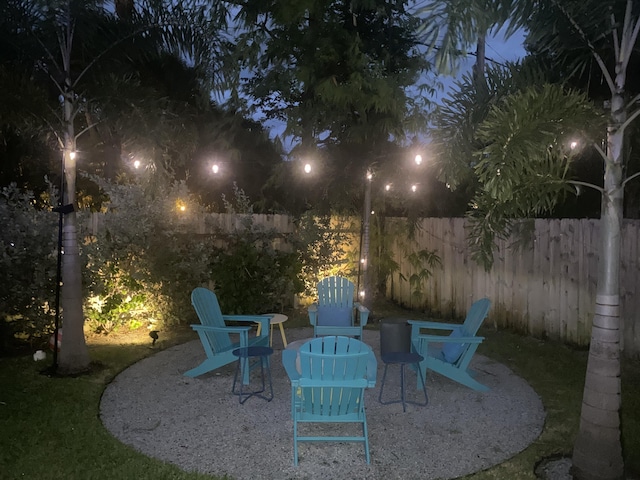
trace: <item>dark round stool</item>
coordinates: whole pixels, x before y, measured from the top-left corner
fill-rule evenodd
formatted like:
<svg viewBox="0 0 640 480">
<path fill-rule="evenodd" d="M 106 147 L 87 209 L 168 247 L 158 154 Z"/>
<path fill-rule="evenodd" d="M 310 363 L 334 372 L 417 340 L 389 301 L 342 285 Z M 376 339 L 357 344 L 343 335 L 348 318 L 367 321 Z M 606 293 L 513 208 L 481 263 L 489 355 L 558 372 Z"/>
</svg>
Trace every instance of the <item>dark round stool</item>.
<svg viewBox="0 0 640 480">
<path fill-rule="evenodd" d="M 232 354 L 238 357 L 238 361 L 234 378 L 232 389 L 232 393 L 239 396 L 239 403 L 244 404 L 249 397 L 257 396 L 271 402 L 274 396 L 273 393 L 272 380 L 270 371 L 269 358 L 273 353 L 273 348 L 262 346 L 251 346 L 240 348 L 233 350 Z M 260 363 L 261 373 L 261 380 L 262 384 L 261 389 L 248 392 L 243 391 L 243 383 L 241 379 L 239 390 L 236 390 L 236 384 L 243 360 L 247 360 L 246 365 L 249 366 L 250 358 L 257 358 Z M 265 367 L 267 372 L 270 394 L 270 396 L 262 395 L 265 390 Z"/>
</svg>

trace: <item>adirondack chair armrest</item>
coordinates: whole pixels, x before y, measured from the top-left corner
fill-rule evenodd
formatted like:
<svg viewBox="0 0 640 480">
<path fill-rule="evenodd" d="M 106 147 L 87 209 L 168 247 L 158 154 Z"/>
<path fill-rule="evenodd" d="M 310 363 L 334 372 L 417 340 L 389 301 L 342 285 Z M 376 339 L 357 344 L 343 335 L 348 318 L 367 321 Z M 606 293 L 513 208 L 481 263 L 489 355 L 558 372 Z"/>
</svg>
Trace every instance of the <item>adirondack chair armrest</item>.
<svg viewBox="0 0 640 480">
<path fill-rule="evenodd" d="M 191 324 L 191 328 L 196 331 L 205 331 L 225 333 L 225 334 L 232 333 L 242 333 L 250 331 L 252 327 L 244 326 L 237 326 L 239 327 L 231 326 L 219 327 L 197 324 Z"/>
<path fill-rule="evenodd" d="M 362 327 L 366 326 L 368 319 L 370 311 L 370 310 L 363 305 L 362 305 L 358 302 L 354 302 L 354 306 L 359 313 L 360 324 Z"/>
<path fill-rule="evenodd" d="M 417 330 L 419 334 L 419 329 L 449 330 L 453 330 L 461 326 L 462 324 L 447 323 L 439 322 L 428 321 L 408 320 L 408 323 L 412 326 L 412 330 Z"/>
<path fill-rule="evenodd" d="M 270 323 L 272 316 L 262 315 L 223 315 L 223 319 L 226 323 L 228 321 L 254 323 L 261 323 L 261 337 L 268 335 Z M 244 328 L 251 328 L 249 327 L 241 327 Z"/>
<path fill-rule="evenodd" d="M 472 336 L 474 337 L 455 337 L 436 335 L 427 335 L 419 334 L 414 339 L 425 341 L 429 343 L 474 343 L 481 344 L 485 337 Z"/>
<path fill-rule="evenodd" d="M 286 350 L 286 349 L 282 351 L 282 362 L 286 372 L 289 378 L 292 383 L 298 382 L 300 378 L 300 374 L 296 366 L 296 360 L 299 353 L 295 350 Z"/>
<path fill-rule="evenodd" d="M 315 326 L 316 325 L 318 309 L 318 304 L 314 303 L 308 307 L 308 313 L 311 325 Z"/>
</svg>

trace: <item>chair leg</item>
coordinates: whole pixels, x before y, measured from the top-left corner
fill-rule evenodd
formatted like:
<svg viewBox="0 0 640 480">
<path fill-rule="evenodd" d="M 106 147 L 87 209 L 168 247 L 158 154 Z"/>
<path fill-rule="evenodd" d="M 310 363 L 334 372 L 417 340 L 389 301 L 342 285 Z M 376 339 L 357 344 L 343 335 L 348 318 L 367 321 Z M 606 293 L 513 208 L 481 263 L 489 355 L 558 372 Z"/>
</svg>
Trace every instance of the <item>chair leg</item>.
<svg viewBox="0 0 640 480">
<path fill-rule="evenodd" d="M 363 422 L 363 428 L 364 444 L 366 460 L 367 464 L 370 464 L 369 441 L 368 438 L 368 431 L 366 417 L 365 415 Z"/>
<path fill-rule="evenodd" d="M 297 466 L 298 464 L 298 439 L 297 430 L 298 426 L 297 424 L 297 420 L 294 414 L 294 426 L 293 424 L 294 432 L 293 436 L 294 450 L 294 465 Z"/>
<path fill-rule="evenodd" d="M 385 364 L 383 375 L 380 387 L 379 397 L 378 399 L 379 403 L 384 404 L 385 404 L 382 400 L 384 386 L 387 373 L 388 364 Z"/>
</svg>

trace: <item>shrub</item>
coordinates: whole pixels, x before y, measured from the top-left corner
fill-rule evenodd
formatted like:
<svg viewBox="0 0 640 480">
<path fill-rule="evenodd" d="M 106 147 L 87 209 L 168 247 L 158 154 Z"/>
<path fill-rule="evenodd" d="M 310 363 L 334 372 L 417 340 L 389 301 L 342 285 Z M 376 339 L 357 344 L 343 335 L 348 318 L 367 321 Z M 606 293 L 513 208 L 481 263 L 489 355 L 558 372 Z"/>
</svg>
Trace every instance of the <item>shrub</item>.
<svg viewBox="0 0 640 480">
<path fill-rule="evenodd" d="M 50 210 L 43 210 L 36 207 L 36 202 L 32 193 L 20 191 L 15 184 L 3 188 L 0 192 L 0 238 L 2 247 L 0 251 L 0 269 L 2 276 L 0 283 L 0 338 L 5 347 L 17 337 L 31 343 L 50 330 L 55 317 L 55 293 L 56 281 L 58 216 Z"/>
</svg>

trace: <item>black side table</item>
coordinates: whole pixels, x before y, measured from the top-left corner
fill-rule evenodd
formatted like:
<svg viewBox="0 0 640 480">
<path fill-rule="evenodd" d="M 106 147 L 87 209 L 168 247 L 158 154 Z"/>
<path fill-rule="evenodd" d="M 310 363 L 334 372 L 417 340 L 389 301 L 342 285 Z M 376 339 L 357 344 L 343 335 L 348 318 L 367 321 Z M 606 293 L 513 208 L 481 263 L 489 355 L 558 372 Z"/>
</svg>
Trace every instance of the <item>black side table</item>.
<svg viewBox="0 0 640 480">
<path fill-rule="evenodd" d="M 269 347 L 259 346 L 250 346 L 233 350 L 232 354 L 238 357 L 238 361 L 232 388 L 232 393 L 239 396 L 239 403 L 244 404 L 251 396 L 257 396 L 271 402 L 274 396 L 273 393 L 272 380 L 270 371 L 269 358 L 273 353 L 273 349 Z M 253 357 L 258 357 L 260 362 L 261 372 L 261 380 L 262 384 L 261 389 L 248 392 L 243 391 L 243 383 L 241 379 L 239 390 L 236 390 L 236 384 L 243 360 L 252 358 Z M 267 372 L 270 394 L 270 396 L 262 395 L 265 390 L 265 367 Z"/>
<path fill-rule="evenodd" d="M 402 403 L 403 408 L 403 412 L 406 412 L 406 404 L 408 403 L 425 407 L 428 403 L 428 398 L 426 386 L 422 380 L 421 370 L 419 362 L 423 360 L 422 356 L 416 353 L 406 352 L 393 352 L 380 355 L 385 365 L 378 401 L 382 404 Z M 423 391 L 425 398 L 425 403 L 406 400 L 405 395 L 405 384 L 404 380 L 405 374 L 405 365 L 410 364 L 416 365 L 417 374 L 423 384 Z M 389 364 L 400 364 L 401 395 L 400 400 L 384 401 L 382 399 L 385 381 Z"/>
</svg>

